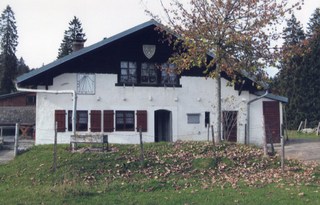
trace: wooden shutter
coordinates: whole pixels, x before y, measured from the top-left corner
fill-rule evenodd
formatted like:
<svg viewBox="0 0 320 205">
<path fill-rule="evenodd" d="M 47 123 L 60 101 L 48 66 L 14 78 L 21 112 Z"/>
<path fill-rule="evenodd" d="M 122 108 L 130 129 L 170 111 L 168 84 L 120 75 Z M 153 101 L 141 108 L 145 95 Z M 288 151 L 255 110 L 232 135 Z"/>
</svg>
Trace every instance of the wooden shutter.
<svg viewBox="0 0 320 205">
<path fill-rule="evenodd" d="M 66 125 L 65 127 L 66 121 L 66 111 L 64 110 L 55 110 L 55 122 L 57 122 L 57 132 L 65 132 L 66 130 Z"/>
<path fill-rule="evenodd" d="M 99 110 L 92 110 L 90 114 L 91 130 L 91 132 L 101 132 L 101 111 Z"/>
<path fill-rule="evenodd" d="M 140 126 L 141 128 L 142 132 L 147 132 L 147 111 L 143 110 L 138 110 L 136 114 L 137 114 L 137 131 L 139 131 Z"/>
<path fill-rule="evenodd" d="M 104 132 L 113 132 L 114 130 L 114 111 L 112 110 L 104 110 L 103 115 L 104 113 L 104 123 L 103 121 L 104 127 Z"/>
</svg>

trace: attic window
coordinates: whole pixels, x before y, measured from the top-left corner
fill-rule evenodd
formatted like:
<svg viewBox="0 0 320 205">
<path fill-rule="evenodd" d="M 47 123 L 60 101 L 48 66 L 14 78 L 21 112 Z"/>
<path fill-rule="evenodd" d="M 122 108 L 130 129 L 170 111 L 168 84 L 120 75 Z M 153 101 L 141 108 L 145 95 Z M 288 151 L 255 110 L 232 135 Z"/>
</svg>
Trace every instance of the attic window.
<svg viewBox="0 0 320 205">
<path fill-rule="evenodd" d="M 137 70 L 137 64 L 136 62 L 122 61 L 121 61 L 120 65 L 121 69 L 121 73 L 120 80 L 121 83 L 133 84 L 137 83 L 137 74 L 136 76 Z"/>
<path fill-rule="evenodd" d="M 166 64 L 162 64 L 161 69 L 161 84 L 168 85 L 176 85 L 178 83 L 177 78 L 176 70 L 175 65 L 171 64 L 170 64 L 164 63 Z"/>
<path fill-rule="evenodd" d="M 156 68 L 155 64 L 149 63 L 142 63 L 141 68 L 141 83 L 144 84 L 157 84 L 157 75 Z"/>
</svg>

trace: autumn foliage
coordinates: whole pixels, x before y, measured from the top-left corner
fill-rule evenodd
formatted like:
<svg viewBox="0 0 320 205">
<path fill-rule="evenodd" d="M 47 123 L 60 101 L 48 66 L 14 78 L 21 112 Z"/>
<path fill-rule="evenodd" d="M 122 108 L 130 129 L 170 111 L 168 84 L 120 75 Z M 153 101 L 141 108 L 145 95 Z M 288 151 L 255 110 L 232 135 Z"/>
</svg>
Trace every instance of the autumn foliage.
<svg viewBox="0 0 320 205">
<path fill-rule="evenodd" d="M 139 145 L 134 145 L 126 146 L 126 149 L 116 146 L 112 146 L 112 152 L 107 155 L 106 161 L 100 161 L 99 164 L 92 169 L 86 165 L 86 160 L 77 167 L 71 168 L 75 171 L 75 175 L 81 174 L 81 179 L 88 184 L 95 184 L 102 176 L 107 184 L 112 184 L 118 182 L 135 186 L 136 191 L 150 192 L 159 189 L 169 189 L 180 190 L 187 189 L 194 186 L 206 189 L 212 188 L 217 186 L 221 188 L 228 186 L 235 188 L 244 184 L 247 186 L 260 187 L 273 183 L 278 183 L 279 186 L 290 184 L 296 185 L 300 183 L 320 183 L 314 175 L 319 171 L 316 164 L 311 163 L 307 165 L 294 161 L 288 161 L 284 173 L 282 171 L 280 165 L 280 160 L 278 156 L 265 157 L 262 149 L 251 146 L 232 144 L 220 144 L 213 149 L 212 145 L 207 142 L 188 142 L 178 141 L 174 143 L 145 144 L 145 157 L 146 160 L 144 166 L 140 166 Z M 143 184 L 151 181 L 157 182 L 152 186 L 145 187 Z M 88 158 L 89 162 L 96 159 Z M 212 158 L 214 151 L 216 158 Z"/>
<path fill-rule="evenodd" d="M 169 6 L 163 5 L 164 10 L 166 14 L 166 18 L 160 18 L 152 14 L 158 21 L 165 21 L 166 27 L 181 37 L 174 41 L 178 47 L 178 52 L 170 60 L 176 64 L 178 68 L 182 70 L 194 67 L 206 66 L 209 76 L 214 77 L 222 71 L 230 75 L 244 70 L 252 74 L 257 74 L 263 72 L 263 68 L 274 65 L 279 56 L 276 47 L 272 46 L 272 42 L 281 38 L 281 32 L 277 28 L 284 19 L 285 15 L 293 11 L 294 8 L 299 9 L 303 1 L 295 1 L 294 5 L 292 1 L 284 0 L 198 0 L 191 0 L 188 4 L 173 0 Z M 213 58 L 208 61 L 207 54 L 212 53 Z M 217 63 L 217 69 L 213 70 L 208 69 Z"/>
</svg>

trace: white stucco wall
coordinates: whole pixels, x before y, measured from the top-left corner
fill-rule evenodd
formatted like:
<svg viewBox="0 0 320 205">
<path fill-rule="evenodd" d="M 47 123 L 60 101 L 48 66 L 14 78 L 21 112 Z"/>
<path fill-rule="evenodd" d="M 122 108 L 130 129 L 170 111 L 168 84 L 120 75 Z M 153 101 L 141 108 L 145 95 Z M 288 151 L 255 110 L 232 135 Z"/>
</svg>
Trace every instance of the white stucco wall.
<svg viewBox="0 0 320 205">
<path fill-rule="evenodd" d="M 264 141 L 263 137 L 265 136 L 265 132 L 263 124 L 264 123 L 263 116 L 263 102 L 266 101 L 273 101 L 271 100 L 266 98 L 262 98 L 250 104 L 250 120 L 249 133 L 250 131 L 249 139 L 249 143 L 252 144 L 262 145 Z M 282 103 L 279 103 L 280 117 L 280 125 L 284 123 L 283 122 Z M 257 96 L 250 94 L 250 100 L 257 98 Z"/>
<path fill-rule="evenodd" d="M 148 131 L 143 133 L 143 140 L 146 142 L 154 142 L 154 114 L 156 110 L 163 109 L 171 111 L 172 115 L 172 129 L 173 141 L 180 140 L 207 140 L 207 129 L 205 126 L 205 112 L 210 111 L 210 122 L 214 124 L 216 130 L 216 103 L 217 99 L 216 94 L 216 82 L 212 79 L 207 79 L 200 77 L 181 77 L 180 81 L 181 87 L 174 88 L 170 87 L 144 87 L 122 86 L 114 86 L 117 82 L 117 75 L 113 74 L 96 74 L 96 91 L 94 95 L 78 95 L 77 104 L 77 110 L 97 110 L 112 110 L 116 111 L 125 110 L 147 110 L 148 116 Z M 72 98 L 71 94 L 51 94 L 37 93 L 36 144 L 48 144 L 53 143 L 54 131 L 54 110 L 72 110 Z M 222 110 L 234 110 L 238 111 L 238 142 L 243 143 L 245 138 L 246 110 L 246 103 L 255 96 L 251 95 L 246 91 L 242 92 L 241 96 L 231 87 L 226 87 L 227 81 L 223 78 L 222 83 L 223 90 L 222 95 Z M 64 74 L 54 78 L 53 86 L 49 86 L 48 90 L 76 90 L 76 74 Z M 116 132 L 108 133 L 110 143 L 139 143 L 139 135 L 137 131 L 125 132 Z M 256 101 L 251 108 L 252 136 L 260 136 L 262 128 L 258 118 L 262 115 L 262 101 Z M 187 113 L 200 113 L 200 124 L 187 124 Z M 71 132 L 58 132 L 58 143 L 69 143 Z M 252 142 L 259 144 L 259 137 L 252 137 Z M 90 114 L 89 116 L 89 126 L 90 128 Z M 210 141 L 211 139 L 211 130 L 210 132 Z M 87 132 L 78 132 L 83 134 Z"/>
</svg>

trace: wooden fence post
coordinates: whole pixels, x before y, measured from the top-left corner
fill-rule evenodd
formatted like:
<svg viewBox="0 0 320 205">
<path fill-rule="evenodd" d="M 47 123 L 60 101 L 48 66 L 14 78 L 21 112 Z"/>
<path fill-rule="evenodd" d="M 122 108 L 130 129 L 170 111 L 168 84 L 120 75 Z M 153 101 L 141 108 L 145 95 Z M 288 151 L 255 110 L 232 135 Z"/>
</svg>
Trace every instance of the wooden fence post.
<svg viewBox="0 0 320 205">
<path fill-rule="evenodd" d="M 265 117 L 263 114 L 262 121 L 262 129 L 264 130 L 263 134 L 264 132 L 263 143 L 264 157 L 267 157 L 268 156 L 267 141 L 267 135 L 265 127 Z"/>
<path fill-rule="evenodd" d="M 18 153 L 18 142 L 19 130 L 20 124 L 18 123 L 16 123 L 15 130 L 14 146 L 14 157 L 16 157 Z"/>
<path fill-rule="evenodd" d="M 211 125 L 212 137 L 213 147 L 215 147 L 215 143 L 214 130 L 213 125 Z"/>
<path fill-rule="evenodd" d="M 143 128 L 139 127 L 140 142 L 140 147 L 141 151 L 140 156 L 140 161 L 142 168 L 144 165 L 144 151 L 142 139 L 142 129 Z"/>
<path fill-rule="evenodd" d="M 307 127 L 307 119 L 305 119 L 304 124 L 304 129 L 308 128 Z"/>
<path fill-rule="evenodd" d="M 281 126 L 281 167 L 283 174 L 284 172 L 284 165 L 285 159 L 284 161 L 285 157 L 284 138 L 284 130 L 283 132 L 284 128 L 282 123 Z"/>
<path fill-rule="evenodd" d="M 320 130 L 320 122 L 318 123 L 317 132 L 317 136 L 319 136 Z"/>
<path fill-rule="evenodd" d="M 208 127 L 207 132 L 207 140 L 209 143 L 210 138 L 209 140 L 210 130 L 210 126 L 211 125 L 207 124 L 207 129 Z"/>
<path fill-rule="evenodd" d="M 297 131 L 299 132 L 301 130 L 303 123 L 303 121 L 301 121 Z"/>
<path fill-rule="evenodd" d="M 57 162 L 57 132 L 58 122 L 55 122 L 54 131 L 54 143 L 53 158 L 53 172 L 56 172 Z"/>
</svg>

